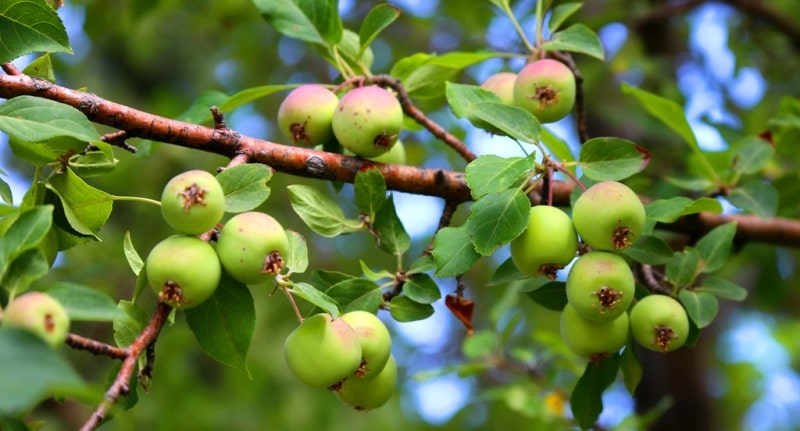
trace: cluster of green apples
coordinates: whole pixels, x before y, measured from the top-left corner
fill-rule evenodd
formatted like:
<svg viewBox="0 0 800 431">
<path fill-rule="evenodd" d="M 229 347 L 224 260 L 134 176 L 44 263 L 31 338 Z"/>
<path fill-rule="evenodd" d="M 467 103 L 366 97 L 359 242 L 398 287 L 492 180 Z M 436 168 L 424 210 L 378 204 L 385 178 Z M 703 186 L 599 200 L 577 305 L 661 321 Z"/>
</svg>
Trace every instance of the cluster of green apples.
<svg viewBox="0 0 800 431">
<path fill-rule="evenodd" d="M 403 144 L 398 139 L 403 123 L 403 110 L 395 95 L 382 87 L 374 86 L 364 86 L 353 88 L 340 98 L 331 90 L 321 84 L 304 84 L 291 91 L 283 100 L 278 111 L 278 124 L 281 131 L 294 145 L 320 148 L 334 139 L 341 144 L 346 155 L 357 155 L 366 159 L 382 163 L 405 164 L 405 150 Z"/>
<path fill-rule="evenodd" d="M 620 182 L 606 181 L 591 186 L 574 203 L 571 217 L 557 207 L 537 206 L 531 208 L 528 228 L 510 244 L 511 259 L 521 272 L 531 276 L 544 275 L 554 280 L 557 271 L 572 262 L 578 251 L 578 235 L 591 250 L 575 259 L 567 276 L 566 285 L 567 304 L 561 316 L 561 335 L 566 345 L 577 354 L 597 360 L 617 352 L 627 343 L 630 331 L 638 343 L 648 349 L 664 352 L 675 350 L 686 342 L 689 329 L 688 316 L 679 302 L 666 295 L 649 295 L 634 304 L 635 280 L 629 264 L 617 252 L 633 244 L 645 227 L 645 210 L 637 194 Z"/>
<path fill-rule="evenodd" d="M 213 294 L 219 284 L 223 268 L 233 278 L 245 284 L 253 284 L 266 281 L 280 271 L 289 252 L 289 243 L 285 230 L 274 218 L 267 214 L 253 211 L 240 213 L 229 219 L 217 234 L 216 248 L 197 236 L 216 228 L 224 216 L 225 198 L 222 187 L 214 175 L 202 170 L 190 170 L 173 177 L 164 187 L 161 198 L 161 209 L 164 220 L 179 233 L 166 238 L 153 247 L 146 259 L 146 273 L 149 285 L 162 301 L 175 308 L 186 309 L 199 305 Z"/>
<path fill-rule="evenodd" d="M 335 319 L 328 313 L 316 314 L 304 320 L 286 339 L 284 345 L 285 360 L 290 370 L 297 378 L 310 387 L 333 390 L 339 399 L 358 410 L 371 410 L 384 405 L 393 394 L 397 378 L 396 362 L 391 352 L 391 339 L 388 329 L 375 314 L 365 311 L 350 311 Z"/>
<path fill-rule="evenodd" d="M 541 59 L 529 63 L 517 73 L 509 72 L 503 72 L 493 75 L 481 84 L 481 87 L 496 94 L 503 103 L 520 107 L 529 111 L 542 123 L 548 123 L 555 122 L 565 117 L 574 107 L 576 92 L 576 84 L 573 72 L 565 64 L 553 59 Z"/>
</svg>

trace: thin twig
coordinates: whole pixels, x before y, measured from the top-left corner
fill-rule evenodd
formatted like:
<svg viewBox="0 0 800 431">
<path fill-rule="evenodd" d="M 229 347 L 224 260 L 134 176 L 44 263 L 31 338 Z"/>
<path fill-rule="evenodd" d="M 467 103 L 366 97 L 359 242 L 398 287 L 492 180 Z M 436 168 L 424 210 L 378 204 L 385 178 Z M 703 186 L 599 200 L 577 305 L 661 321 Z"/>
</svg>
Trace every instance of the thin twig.
<svg viewBox="0 0 800 431">
<path fill-rule="evenodd" d="M 65 340 L 66 344 L 75 349 L 88 351 L 96 355 L 102 355 L 117 359 L 125 359 L 128 355 L 128 350 L 114 346 L 81 336 L 76 334 L 70 333 Z"/>
<path fill-rule="evenodd" d="M 150 345 L 155 342 L 172 309 L 169 305 L 159 301 L 155 312 L 148 324 L 131 344 L 125 349 L 127 353 L 113 383 L 106 392 L 103 400 L 80 429 L 82 431 L 91 431 L 98 427 L 109 411 L 121 396 L 128 394 L 130 390 L 129 382 L 136 365 L 139 355 Z"/>
<path fill-rule="evenodd" d="M 137 148 L 127 143 L 126 140 L 129 136 L 127 131 L 123 130 L 119 130 L 119 131 L 106 134 L 101 137 L 101 141 L 106 142 L 112 145 L 117 146 L 125 150 L 135 154 L 138 150 Z"/>
<path fill-rule="evenodd" d="M 5 73 L 9 75 L 20 75 L 22 74 L 20 70 L 12 63 L 8 62 L 10 63 L 6 63 L 2 64 L 2 68 Z"/>
</svg>

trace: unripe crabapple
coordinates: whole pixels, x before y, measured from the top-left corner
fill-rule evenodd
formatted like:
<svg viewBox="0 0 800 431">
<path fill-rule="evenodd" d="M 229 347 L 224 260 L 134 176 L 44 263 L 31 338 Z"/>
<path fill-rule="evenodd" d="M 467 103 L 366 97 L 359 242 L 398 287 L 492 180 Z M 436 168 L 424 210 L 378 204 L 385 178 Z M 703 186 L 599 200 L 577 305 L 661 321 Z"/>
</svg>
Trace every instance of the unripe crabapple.
<svg viewBox="0 0 800 431">
<path fill-rule="evenodd" d="M 594 251 L 585 254 L 578 258 L 570 269 L 566 283 L 566 292 L 568 301 L 583 318 L 592 321 L 609 321 L 617 318 L 626 311 L 633 299 L 635 291 L 635 282 L 631 269 L 623 258 L 612 253 L 599 251 Z"/>
<path fill-rule="evenodd" d="M 374 378 L 368 379 L 347 379 L 337 393 L 339 399 L 358 410 L 361 411 L 371 410 L 382 406 L 390 399 L 394 392 L 397 378 L 397 369 L 396 362 L 393 356 L 389 356 L 386 364 Z"/>
<path fill-rule="evenodd" d="M 597 322 L 584 319 L 571 305 L 567 304 L 562 313 L 560 323 L 560 330 L 563 341 L 574 353 L 595 360 L 616 353 L 627 343 L 629 330 L 629 318 L 626 312 L 615 319 L 605 322 Z"/>
<path fill-rule="evenodd" d="M 503 104 L 514 105 L 514 86 L 517 74 L 510 72 L 500 72 L 489 77 L 479 87 L 492 92 L 498 96 Z"/>
<path fill-rule="evenodd" d="M 149 285 L 162 301 L 175 308 L 185 309 L 197 306 L 211 296 L 218 286 L 221 275 L 221 268 L 219 260 L 215 251 L 208 243 L 196 237 L 174 235 L 163 240 L 152 249 L 146 259 L 146 273 Z"/>
<path fill-rule="evenodd" d="M 333 133 L 341 145 L 356 154 L 366 158 L 376 157 L 387 152 L 395 143 L 400 133 L 403 121 L 403 113 L 401 105 L 395 96 L 385 89 L 375 86 L 367 86 L 353 89 L 342 97 L 333 115 L 332 122 Z"/>
<path fill-rule="evenodd" d="M 533 113 L 541 123 L 549 123 L 557 121 L 566 116 L 571 110 L 575 102 L 576 86 L 574 75 L 570 69 L 561 62 L 551 59 L 541 59 L 526 65 L 517 75 L 514 86 L 514 104 Z"/>
<path fill-rule="evenodd" d="M 510 253 L 515 266 L 522 272 L 531 276 L 543 274 L 549 278 L 554 279 L 557 271 L 569 263 L 576 255 L 578 248 L 578 239 L 571 220 L 568 215 L 561 210 L 551 206 L 539 205 L 531 208 L 528 225 L 525 231 L 510 243 Z"/>
<path fill-rule="evenodd" d="M 641 346 L 654 351 L 667 352 L 675 350 L 682 346 L 686 343 L 689 332 L 689 320 L 686 311 L 678 301 L 666 295 L 653 294 L 647 296 L 636 303 L 633 307 L 630 314 L 630 322 L 634 338 Z"/>
<path fill-rule="evenodd" d="M 2 325 L 8 327 L 16 327 L 24 329 L 34 334 L 43 340 L 49 345 L 55 347 L 63 343 L 69 330 L 70 320 L 65 309 L 57 300 L 46 293 L 31 291 L 14 298 L 7 306 L 2 316 Z"/>
<path fill-rule="evenodd" d="M 291 140 L 293 144 L 308 147 L 325 144 L 333 137 L 331 125 L 333 114 L 339 102 L 339 98 L 330 90 L 322 85 L 314 84 L 306 84 L 296 88 L 289 93 L 280 105 L 278 112 L 278 122 L 279 128 L 284 135 Z"/>
<path fill-rule="evenodd" d="M 619 250 L 630 246 L 643 231 L 646 219 L 644 206 L 636 193 L 622 183 L 610 181 L 605 181 L 593 185 L 580 195 L 573 206 L 572 215 L 573 222 L 578 233 L 586 244 L 597 250 Z"/>
<path fill-rule="evenodd" d="M 341 319 L 348 323 L 353 329 L 357 335 L 361 346 L 362 356 L 362 361 L 361 365 L 356 373 L 356 377 L 360 377 L 365 379 L 369 379 L 377 375 L 385 366 L 391 354 L 391 338 L 387 328 L 383 323 L 375 314 L 365 311 L 352 311 L 342 315 Z"/>
<path fill-rule="evenodd" d="M 288 335 L 284 343 L 284 352 L 286 363 L 293 374 L 304 383 L 311 387 L 338 390 L 342 381 L 354 374 L 362 362 L 362 353 L 358 336 L 349 324 L 341 318 L 333 319 L 331 315 L 326 313 L 320 313 L 306 319 Z"/>
<path fill-rule="evenodd" d="M 219 233 L 217 244 L 217 252 L 223 267 L 235 279 L 246 284 L 257 284 L 273 278 L 283 268 L 285 260 L 289 258 L 289 247 L 288 238 L 285 231 L 278 221 L 269 215 L 259 212 L 251 211 L 238 214 L 227 221 Z"/>
<path fill-rule="evenodd" d="M 164 187 L 161 198 L 161 209 L 163 217 L 170 226 L 182 234 L 197 235 L 212 229 L 220 220 L 224 213 L 225 200 L 224 193 L 220 184 L 214 175 L 202 170 L 190 170 L 173 177 Z"/>
</svg>

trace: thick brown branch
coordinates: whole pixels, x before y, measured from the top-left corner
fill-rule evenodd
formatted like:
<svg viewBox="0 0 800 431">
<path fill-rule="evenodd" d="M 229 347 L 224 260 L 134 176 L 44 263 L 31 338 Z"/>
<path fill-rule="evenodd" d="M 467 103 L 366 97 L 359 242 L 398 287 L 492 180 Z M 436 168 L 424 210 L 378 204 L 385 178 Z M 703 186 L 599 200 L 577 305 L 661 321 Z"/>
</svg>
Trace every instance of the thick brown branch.
<svg viewBox="0 0 800 431">
<path fill-rule="evenodd" d="M 171 311 L 171 307 L 165 303 L 159 302 L 155 312 L 148 324 L 130 346 L 126 348 L 127 354 L 113 383 L 105 393 L 104 399 L 81 428 L 81 431 L 88 431 L 96 429 L 100 424 L 112 406 L 116 403 L 120 396 L 127 394 L 130 390 L 129 382 L 136 366 L 138 357 L 156 340 Z"/>
<path fill-rule="evenodd" d="M 95 95 L 68 89 L 43 80 L 23 75 L 0 75 L 0 97 L 10 98 L 22 95 L 38 96 L 70 105 L 80 110 L 92 121 L 128 131 L 130 135 L 210 152 L 242 160 L 246 154 L 250 161 L 267 164 L 277 171 L 305 177 L 346 182 L 352 182 L 357 172 L 372 162 L 305 148 L 289 146 L 243 136 L 229 129 L 217 129 L 173 120 L 136 110 L 101 98 Z M 754 241 L 800 247 L 800 220 L 778 218 L 766 220 L 746 215 L 721 215 L 702 213 L 698 215 L 683 217 L 674 223 L 659 225 L 660 228 L 699 236 L 717 226 L 732 221 L 738 222 L 737 241 Z M 383 173 L 388 189 L 411 193 L 440 197 L 450 202 L 457 203 L 472 200 L 463 173 L 440 169 L 426 169 L 410 166 L 374 164 Z M 570 194 L 574 186 L 571 182 L 555 181 L 551 184 L 553 192 L 553 205 L 568 206 Z M 531 195 L 533 204 L 541 203 L 541 189 Z"/>
</svg>

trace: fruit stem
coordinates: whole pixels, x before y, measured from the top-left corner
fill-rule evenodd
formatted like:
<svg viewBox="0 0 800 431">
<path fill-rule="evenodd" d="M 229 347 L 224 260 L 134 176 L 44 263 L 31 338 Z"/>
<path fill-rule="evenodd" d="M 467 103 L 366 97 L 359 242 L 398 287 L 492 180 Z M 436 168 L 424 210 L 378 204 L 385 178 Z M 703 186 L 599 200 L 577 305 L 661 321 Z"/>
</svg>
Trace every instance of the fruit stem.
<svg viewBox="0 0 800 431">
<path fill-rule="evenodd" d="M 508 1 L 503 1 L 501 7 L 508 17 L 519 36 L 523 44 L 528 51 L 532 53 L 536 53 L 536 48 L 530 42 L 527 38 L 524 32 L 511 9 Z M 539 15 L 537 15 L 537 23 L 539 20 Z"/>
<path fill-rule="evenodd" d="M 160 207 L 162 202 L 144 197 L 132 196 L 120 196 L 112 195 L 112 200 L 117 201 L 129 201 L 146 203 L 155 205 Z"/>
<path fill-rule="evenodd" d="M 280 287 L 286 295 L 289 302 L 291 306 L 294 311 L 299 323 L 303 323 L 304 319 L 294 298 L 286 285 L 281 285 Z"/>
</svg>

